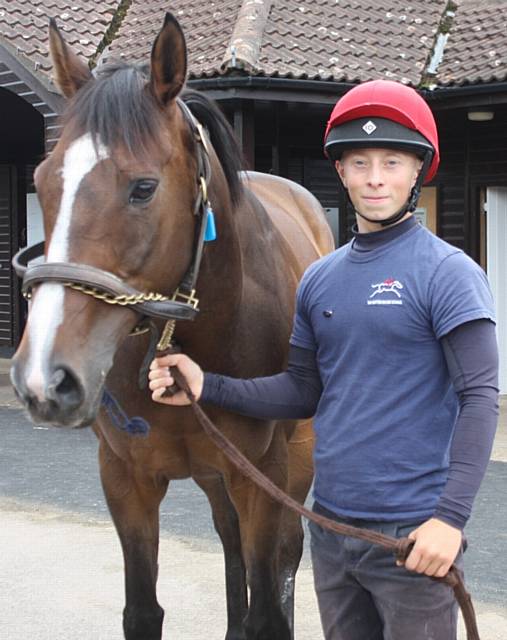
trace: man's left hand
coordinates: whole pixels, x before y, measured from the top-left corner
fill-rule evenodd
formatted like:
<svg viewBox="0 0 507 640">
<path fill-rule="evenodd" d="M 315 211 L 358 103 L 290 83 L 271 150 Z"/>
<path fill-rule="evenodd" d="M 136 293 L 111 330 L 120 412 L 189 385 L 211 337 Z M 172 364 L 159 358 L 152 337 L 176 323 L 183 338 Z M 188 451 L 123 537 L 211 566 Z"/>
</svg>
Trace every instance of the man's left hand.
<svg viewBox="0 0 507 640">
<path fill-rule="evenodd" d="M 404 564 L 408 570 L 434 577 L 445 577 L 459 552 L 462 542 L 462 531 L 436 518 L 431 518 L 409 534 L 408 538 L 416 541 Z"/>
</svg>

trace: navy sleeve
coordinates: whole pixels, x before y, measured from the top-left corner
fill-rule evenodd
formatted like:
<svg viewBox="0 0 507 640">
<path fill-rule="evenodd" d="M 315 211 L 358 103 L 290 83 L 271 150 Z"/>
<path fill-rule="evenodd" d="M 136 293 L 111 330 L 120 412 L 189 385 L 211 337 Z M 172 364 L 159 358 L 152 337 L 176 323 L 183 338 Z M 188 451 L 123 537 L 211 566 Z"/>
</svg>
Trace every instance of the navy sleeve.
<svg viewBox="0 0 507 640">
<path fill-rule="evenodd" d="M 315 263 L 307 269 L 298 287 L 296 298 L 296 309 L 290 342 L 293 346 L 308 350 L 317 351 L 317 346 L 312 325 L 308 310 L 308 300 L 311 290 L 311 275 L 313 271 Z"/>
<path fill-rule="evenodd" d="M 297 419 L 310 417 L 315 414 L 322 390 L 321 380 L 319 375 L 314 351 L 290 345 L 288 364 L 286 372 L 264 378 L 238 379 L 211 373 L 205 373 L 201 402 L 213 404 L 234 412 L 260 419 Z"/>
<path fill-rule="evenodd" d="M 469 257 L 461 251 L 457 251 L 443 259 L 432 278 L 429 290 L 431 314 L 435 335 L 439 340 L 458 326 L 471 321 L 482 319 L 495 320 L 494 303 L 487 278 L 482 268 Z"/>
<path fill-rule="evenodd" d="M 474 499 L 478 491 L 490 458 L 498 417 L 498 353 L 494 323 L 487 320 L 477 320 L 460 325 L 442 338 L 441 342 L 452 382 L 459 399 L 459 413 L 451 445 L 450 456 L 450 467 L 447 482 L 434 514 L 435 517 L 462 530 L 470 515 Z"/>
</svg>

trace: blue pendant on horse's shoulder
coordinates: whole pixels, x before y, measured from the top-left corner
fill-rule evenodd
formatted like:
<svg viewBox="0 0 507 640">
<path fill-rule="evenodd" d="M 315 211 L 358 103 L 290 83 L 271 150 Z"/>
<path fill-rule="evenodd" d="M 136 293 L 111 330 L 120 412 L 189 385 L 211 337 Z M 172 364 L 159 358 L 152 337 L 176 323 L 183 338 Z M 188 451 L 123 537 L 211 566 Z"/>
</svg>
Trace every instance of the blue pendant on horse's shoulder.
<svg viewBox="0 0 507 640">
<path fill-rule="evenodd" d="M 101 402 L 113 425 L 120 430 L 125 432 L 133 436 L 147 436 L 150 430 L 150 426 L 143 418 L 136 416 L 130 418 L 123 410 L 121 406 L 114 396 L 104 387 L 104 390 Z"/>
<path fill-rule="evenodd" d="M 212 241 L 216 240 L 217 235 L 213 210 L 209 205 L 206 210 L 206 226 L 204 238 L 204 242 Z"/>
</svg>

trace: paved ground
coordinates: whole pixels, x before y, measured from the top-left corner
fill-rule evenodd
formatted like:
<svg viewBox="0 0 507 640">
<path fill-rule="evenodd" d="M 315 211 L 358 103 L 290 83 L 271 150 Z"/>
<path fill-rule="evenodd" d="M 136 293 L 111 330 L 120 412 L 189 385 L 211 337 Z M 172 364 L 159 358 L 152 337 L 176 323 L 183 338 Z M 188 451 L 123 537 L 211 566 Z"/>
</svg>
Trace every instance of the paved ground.
<svg viewBox="0 0 507 640">
<path fill-rule="evenodd" d="M 2 520 L 0 531 L 0 637 L 10 640 L 90 640 L 120 640 L 123 599 L 123 570 L 120 549 L 99 487 L 95 439 L 90 430 L 66 431 L 36 428 L 28 423 L 7 386 L 0 359 L 0 509 Z M 164 637 L 180 640 L 223 640 L 225 632 L 225 613 L 223 591 L 223 562 L 219 543 L 211 524 L 206 500 L 190 481 L 172 482 L 161 512 L 161 530 L 159 600 L 166 610 Z M 507 640 L 507 427 L 507 401 L 503 402 L 502 420 L 488 473 L 467 531 L 470 547 L 467 553 L 467 581 L 478 612 L 482 640 Z M 296 633 L 298 639 L 317 640 L 321 638 L 307 549 L 297 579 Z"/>
</svg>

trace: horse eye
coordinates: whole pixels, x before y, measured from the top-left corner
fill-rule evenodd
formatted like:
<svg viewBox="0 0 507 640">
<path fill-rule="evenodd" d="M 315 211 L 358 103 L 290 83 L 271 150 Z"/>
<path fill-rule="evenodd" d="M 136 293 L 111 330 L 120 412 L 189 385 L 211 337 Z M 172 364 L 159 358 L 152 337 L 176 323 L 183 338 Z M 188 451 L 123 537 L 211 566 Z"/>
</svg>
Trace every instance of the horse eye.
<svg viewBox="0 0 507 640">
<path fill-rule="evenodd" d="M 149 202 L 153 196 L 155 192 L 158 185 L 158 181 L 153 179 L 143 179 L 136 182 L 130 194 L 129 199 L 129 203 L 134 204 L 141 204 Z"/>
</svg>

